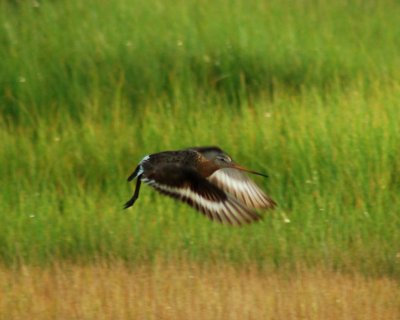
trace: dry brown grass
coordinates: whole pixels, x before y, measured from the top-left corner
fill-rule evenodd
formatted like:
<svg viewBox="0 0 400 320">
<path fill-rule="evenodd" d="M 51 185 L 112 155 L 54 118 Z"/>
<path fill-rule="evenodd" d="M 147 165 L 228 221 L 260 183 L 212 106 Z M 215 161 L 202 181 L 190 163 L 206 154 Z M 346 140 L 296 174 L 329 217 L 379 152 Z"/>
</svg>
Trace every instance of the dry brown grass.
<svg viewBox="0 0 400 320">
<path fill-rule="evenodd" d="M 202 266 L 191 264 L 182 264 L 176 265 L 161 263 L 145 267 L 130 268 L 120 263 L 108 265 L 100 264 L 85 266 L 63 264 L 49 268 L 40 268 L 27 266 L 14 270 L 7 268 L 0 268 L 0 319 L 286 319 L 374 319 L 400 319 L 400 289 L 396 281 L 386 278 L 376 279 L 367 279 L 359 275 L 345 275 L 323 270 L 308 271 L 304 269 L 290 274 L 262 272 L 253 267 L 243 271 L 228 265 Z"/>
</svg>

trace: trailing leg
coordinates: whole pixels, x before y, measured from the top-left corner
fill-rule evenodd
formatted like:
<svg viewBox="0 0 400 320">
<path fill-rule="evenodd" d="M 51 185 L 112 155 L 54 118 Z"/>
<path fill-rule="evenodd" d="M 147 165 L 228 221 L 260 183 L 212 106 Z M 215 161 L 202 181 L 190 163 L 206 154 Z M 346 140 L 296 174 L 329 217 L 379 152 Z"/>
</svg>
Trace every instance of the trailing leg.
<svg viewBox="0 0 400 320">
<path fill-rule="evenodd" d="M 141 176 L 140 174 L 137 178 L 137 180 L 135 190 L 133 195 L 131 199 L 125 203 L 124 208 L 125 209 L 126 209 L 132 206 L 138 198 L 141 184 Z"/>
</svg>

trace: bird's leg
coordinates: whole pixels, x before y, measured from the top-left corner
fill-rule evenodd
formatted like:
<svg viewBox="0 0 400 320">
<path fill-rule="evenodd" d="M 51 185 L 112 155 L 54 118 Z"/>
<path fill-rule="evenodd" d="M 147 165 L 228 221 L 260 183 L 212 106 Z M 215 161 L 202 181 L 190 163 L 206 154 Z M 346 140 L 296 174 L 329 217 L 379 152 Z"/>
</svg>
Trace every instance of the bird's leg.
<svg viewBox="0 0 400 320">
<path fill-rule="evenodd" d="M 137 180 L 135 190 L 133 195 L 131 199 L 125 203 L 124 208 L 125 209 L 126 209 L 130 207 L 134 204 L 137 199 L 138 198 L 141 184 L 141 175 L 137 177 Z"/>
</svg>

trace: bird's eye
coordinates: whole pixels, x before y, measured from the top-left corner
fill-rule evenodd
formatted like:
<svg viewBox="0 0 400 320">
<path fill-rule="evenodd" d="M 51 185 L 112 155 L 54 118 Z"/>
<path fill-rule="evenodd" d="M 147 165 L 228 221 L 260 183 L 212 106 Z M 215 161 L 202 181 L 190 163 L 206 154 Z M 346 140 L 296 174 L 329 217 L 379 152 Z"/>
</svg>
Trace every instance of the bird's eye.
<svg viewBox="0 0 400 320">
<path fill-rule="evenodd" d="M 229 162 L 230 160 L 230 158 L 221 156 L 218 156 L 217 159 L 224 162 Z"/>
</svg>

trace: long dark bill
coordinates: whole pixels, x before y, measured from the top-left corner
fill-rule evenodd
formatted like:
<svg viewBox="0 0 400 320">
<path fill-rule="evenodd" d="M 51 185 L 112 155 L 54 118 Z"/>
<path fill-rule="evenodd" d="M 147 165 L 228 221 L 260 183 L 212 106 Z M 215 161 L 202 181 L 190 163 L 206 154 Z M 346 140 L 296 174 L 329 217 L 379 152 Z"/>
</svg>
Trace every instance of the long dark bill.
<svg viewBox="0 0 400 320">
<path fill-rule="evenodd" d="M 243 171 L 258 175 L 265 177 L 268 177 L 268 175 L 258 172 L 254 171 L 239 165 L 235 163 L 232 166 L 232 167 L 237 169 Z"/>
</svg>

